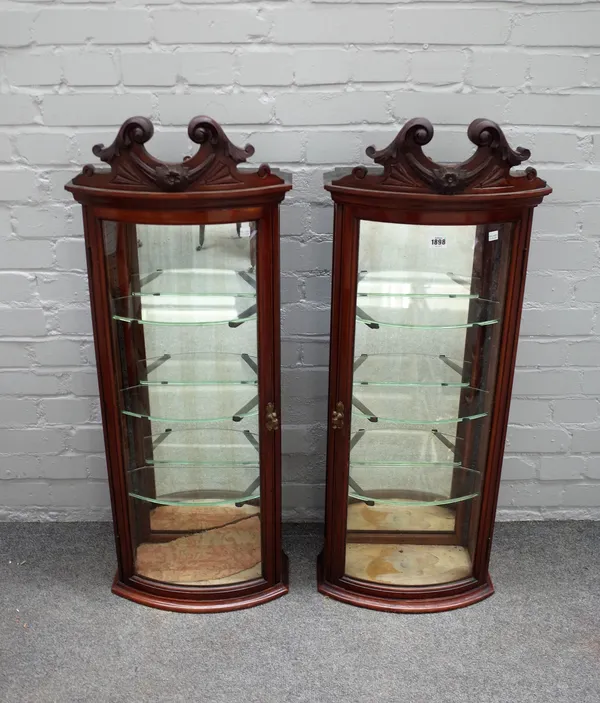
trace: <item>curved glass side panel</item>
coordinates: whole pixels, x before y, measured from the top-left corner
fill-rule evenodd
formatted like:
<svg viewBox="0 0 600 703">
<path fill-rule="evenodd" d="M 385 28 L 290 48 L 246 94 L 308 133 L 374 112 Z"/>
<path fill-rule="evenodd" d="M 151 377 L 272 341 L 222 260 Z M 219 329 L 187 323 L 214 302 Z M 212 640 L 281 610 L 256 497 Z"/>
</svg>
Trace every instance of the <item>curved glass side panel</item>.
<svg viewBox="0 0 600 703">
<path fill-rule="evenodd" d="M 350 426 L 350 438 L 345 575 L 368 582 L 407 587 L 436 585 L 470 577 L 480 508 L 480 490 L 485 469 L 500 335 L 511 246 L 512 225 L 434 227 L 360 221 L 351 408 L 345 408 L 345 417 Z"/>
<path fill-rule="evenodd" d="M 257 223 L 234 223 L 223 225 L 138 225 L 121 222 L 103 222 L 103 230 L 113 318 L 113 337 L 119 358 L 119 408 L 125 424 L 127 485 L 136 575 L 164 583 L 203 586 L 228 585 L 262 577 L 259 448 L 256 271 Z"/>
</svg>

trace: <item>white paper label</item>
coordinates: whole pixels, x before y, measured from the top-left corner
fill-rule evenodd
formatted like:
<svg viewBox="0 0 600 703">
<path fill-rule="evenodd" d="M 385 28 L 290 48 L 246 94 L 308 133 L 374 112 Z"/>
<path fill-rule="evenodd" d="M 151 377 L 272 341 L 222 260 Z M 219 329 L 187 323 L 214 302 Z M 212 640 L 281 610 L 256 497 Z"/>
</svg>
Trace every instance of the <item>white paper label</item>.
<svg viewBox="0 0 600 703">
<path fill-rule="evenodd" d="M 488 241 L 494 241 L 498 240 L 498 232 L 497 230 L 495 231 L 490 231 L 488 235 Z"/>
<path fill-rule="evenodd" d="M 242 222 L 240 228 L 239 236 L 242 238 L 249 238 L 251 235 L 250 223 L 248 222 Z"/>
<path fill-rule="evenodd" d="M 445 236 L 436 236 L 430 238 L 430 242 L 429 244 L 430 248 L 434 248 L 439 249 L 447 247 L 447 240 Z"/>
</svg>

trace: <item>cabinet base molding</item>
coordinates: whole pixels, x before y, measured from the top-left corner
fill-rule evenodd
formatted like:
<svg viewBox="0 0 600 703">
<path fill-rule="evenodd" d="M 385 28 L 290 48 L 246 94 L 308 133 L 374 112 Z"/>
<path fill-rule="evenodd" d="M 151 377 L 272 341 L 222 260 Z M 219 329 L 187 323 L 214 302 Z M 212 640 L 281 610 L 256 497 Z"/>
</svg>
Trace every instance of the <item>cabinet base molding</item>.
<svg viewBox="0 0 600 703">
<path fill-rule="evenodd" d="M 326 581 L 323 574 L 323 553 L 318 556 L 317 571 L 318 590 L 323 595 L 348 604 L 374 610 L 401 613 L 431 613 L 452 610 L 472 605 L 493 595 L 494 588 L 488 572 L 484 583 L 478 583 L 474 581 L 472 588 L 453 595 L 445 595 L 442 589 L 432 589 L 427 596 L 423 594 L 416 598 L 402 598 L 401 592 L 392 597 L 386 597 L 376 596 L 369 592 L 369 585 L 366 581 L 364 592 L 360 592 L 346 588 L 341 584 L 335 584 Z"/>
<path fill-rule="evenodd" d="M 161 596 L 148 592 L 137 586 L 120 582 L 118 572 L 115 576 L 111 591 L 116 595 L 142 605 L 168 611 L 187 613 L 213 613 L 239 610 L 256 606 L 276 599 L 288 593 L 288 558 L 282 551 L 282 569 L 281 580 L 274 585 L 270 586 L 265 585 L 264 590 L 256 591 L 250 594 L 226 597 L 217 599 L 201 601 L 197 600 L 193 601 L 175 596 Z"/>
</svg>

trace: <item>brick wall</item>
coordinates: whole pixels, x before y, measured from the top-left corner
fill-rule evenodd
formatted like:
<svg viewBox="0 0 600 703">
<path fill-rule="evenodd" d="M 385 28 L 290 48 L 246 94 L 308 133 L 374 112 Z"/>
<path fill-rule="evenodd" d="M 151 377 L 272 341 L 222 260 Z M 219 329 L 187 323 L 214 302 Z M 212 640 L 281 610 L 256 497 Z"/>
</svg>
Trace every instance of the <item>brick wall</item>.
<svg viewBox="0 0 600 703">
<path fill-rule="evenodd" d="M 122 120 L 137 113 L 150 116 L 159 127 L 151 147 L 158 157 L 177 158 L 190 150 L 182 128 L 194 114 L 206 113 L 223 122 L 234 139 L 256 145 L 256 162 L 267 161 L 293 171 L 295 188 L 282 214 L 283 385 L 285 505 L 287 518 L 311 519 L 321 515 L 324 478 L 328 311 L 332 213 L 321 177 L 333 165 L 366 162 L 366 145 L 385 146 L 408 117 L 427 115 L 438 131 L 427 151 L 438 160 L 463 159 L 467 156 L 466 124 L 481 115 L 507 125 L 511 143 L 531 147 L 537 168 L 556 190 L 537 214 L 501 498 L 501 518 L 600 517 L 600 433 L 598 429 L 600 267 L 597 262 L 600 224 L 600 2 L 397 2 L 172 2 L 160 0 L 32 2 L 4 1 L 0 18 L 0 507 L 1 519 L 99 519 L 109 514 L 88 304 L 81 217 L 62 184 L 92 158 L 91 145 L 111 141 Z"/>
</svg>

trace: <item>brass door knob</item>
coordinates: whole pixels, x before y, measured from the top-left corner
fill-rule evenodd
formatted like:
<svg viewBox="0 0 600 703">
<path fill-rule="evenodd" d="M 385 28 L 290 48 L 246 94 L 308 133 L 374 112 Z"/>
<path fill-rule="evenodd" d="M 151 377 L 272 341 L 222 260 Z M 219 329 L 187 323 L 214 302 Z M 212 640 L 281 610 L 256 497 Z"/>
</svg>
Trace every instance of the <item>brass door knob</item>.
<svg viewBox="0 0 600 703">
<path fill-rule="evenodd" d="M 274 404 L 270 402 L 266 407 L 265 424 L 267 431 L 275 431 L 279 429 L 279 422 L 276 410 L 275 409 Z"/>
<path fill-rule="evenodd" d="M 337 402 L 335 409 L 332 414 L 332 425 L 333 429 L 339 429 L 343 428 L 344 424 L 344 404 L 341 402 Z"/>
</svg>

